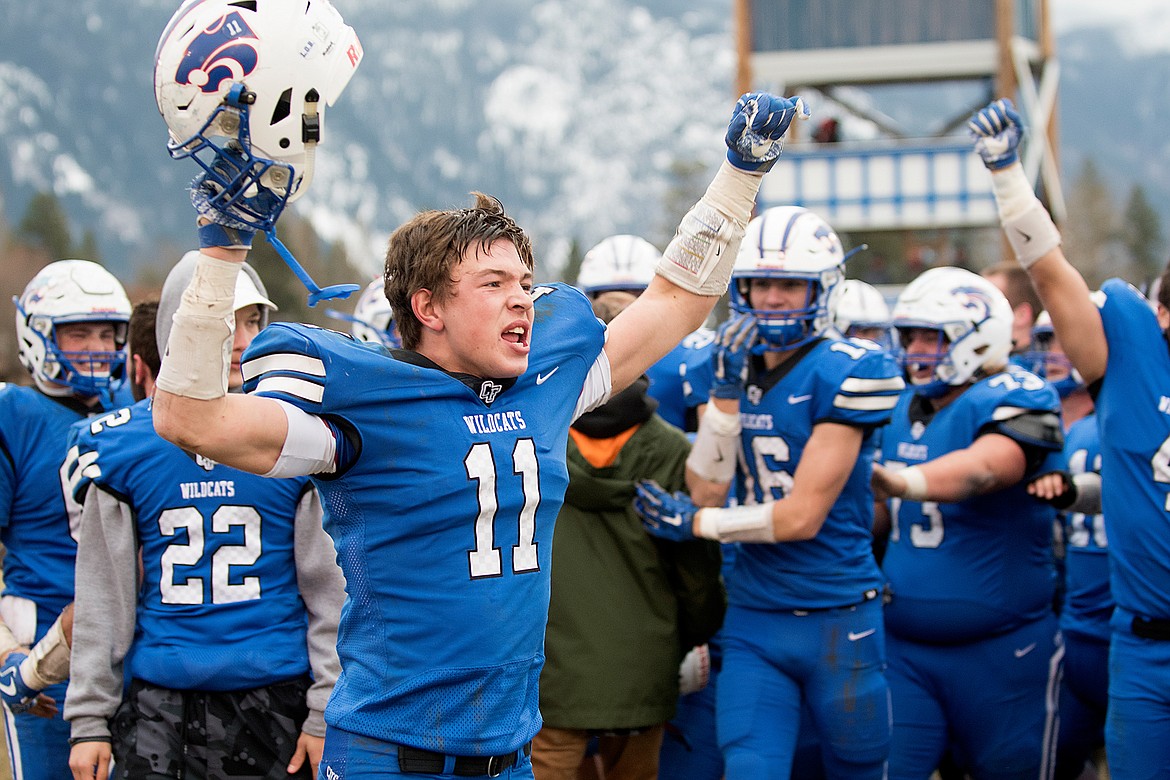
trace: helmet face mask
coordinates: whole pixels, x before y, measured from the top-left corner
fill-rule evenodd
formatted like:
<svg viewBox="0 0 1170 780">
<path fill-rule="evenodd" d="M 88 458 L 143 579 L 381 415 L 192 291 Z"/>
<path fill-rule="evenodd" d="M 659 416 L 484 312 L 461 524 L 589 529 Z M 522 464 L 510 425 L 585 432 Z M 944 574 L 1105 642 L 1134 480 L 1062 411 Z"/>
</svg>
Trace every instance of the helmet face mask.
<svg viewBox="0 0 1170 780">
<path fill-rule="evenodd" d="M 581 263 L 576 286 L 589 296 L 594 297 L 603 292 L 621 290 L 637 295 L 644 291 L 654 276 L 662 254 L 651 243 L 637 236 L 622 234 L 605 238 L 587 252 Z"/>
<path fill-rule="evenodd" d="M 16 328 L 20 361 L 41 391 L 52 396 L 74 395 L 84 398 L 103 396 L 110 398 L 124 384 L 126 373 L 126 342 L 131 306 L 119 282 L 102 267 L 92 262 L 80 260 L 64 260 L 49 264 L 29 282 L 21 296 L 13 300 L 16 306 Z M 60 344 L 60 328 L 73 323 L 109 323 L 113 328 L 113 350 L 89 350 L 65 351 Z"/>
<path fill-rule="evenodd" d="M 1049 382 L 1055 387 L 1062 400 L 1084 386 L 1083 380 L 1063 351 L 1055 348 L 1057 344 L 1050 316 L 1045 310 L 1038 316 L 1032 331 L 1032 340 L 1029 348 L 1022 356 L 1028 370 Z"/>
<path fill-rule="evenodd" d="M 730 291 L 730 308 L 735 312 L 754 316 L 766 351 L 786 351 L 795 349 L 821 336 L 830 326 L 829 300 L 835 287 L 843 280 L 845 256 L 838 236 L 827 223 L 814 213 L 803 208 L 786 206 L 768 209 L 750 221 L 733 270 Z M 751 283 L 753 279 L 794 280 L 803 281 L 806 287 L 803 305 L 788 309 L 764 309 L 753 305 Z"/>
<path fill-rule="evenodd" d="M 333 104 L 347 84 L 363 53 L 356 35 L 327 0 L 309 0 L 295 5 L 279 0 L 188 0 L 175 13 L 161 36 L 156 51 L 154 77 L 156 103 L 168 127 L 172 157 L 193 157 L 217 185 L 254 197 L 260 185 L 285 202 L 295 198 L 312 175 L 314 147 L 323 133 L 325 106 Z M 234 170 L 214 170 L 213 164 L 227 149 L 242 162 Z"/>
<path fill-rule="evenodd" d="M 1006 365 L 1011 348 L 1012 310 L 1005 297 L 992 283 L 966 270 L 952 266 L 929 269 L 908 285 L 899 298 L 893 311 L 893 325 L 899 332 L 902 364 L 916 394 L 936 398 L 974 379 L 981 371 L 999 369 Z M 938 348 L 936 352 L 907 352 L 910 337 L 915 330 L 930 330 L 938 332 Z M 926 365 L 934 366 L 930 376 L 924 379 L 915 375 Z"/>
</svg>

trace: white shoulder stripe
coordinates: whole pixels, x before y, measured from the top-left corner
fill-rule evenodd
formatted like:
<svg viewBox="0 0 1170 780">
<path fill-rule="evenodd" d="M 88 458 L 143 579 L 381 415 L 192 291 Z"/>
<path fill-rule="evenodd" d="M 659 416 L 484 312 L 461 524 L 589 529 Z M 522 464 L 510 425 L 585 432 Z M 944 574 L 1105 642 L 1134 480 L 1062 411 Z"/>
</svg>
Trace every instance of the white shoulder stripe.
<svg viewBox="0 0 1170 780">
<path fill-rule="evenodd" d="M 890 395 L 850 396 L 839 394 L 834 399 L 833 405 L 837 408 L 858 411 L 879 411 L 892 410 L 897 404 L 899 399 L 898 395 Z"/>
<path fill-rule="evenodd" d="M 887 391 L 899 392 L 904 389 L 904 380 L 900 377 L 894 377 L 871 379 L 849 377 L 841 384 L 840 389 L 845 392 L 860 393 L 871 393 Z"/>
<path fill-rule="evenodd" d="M 1001 421 L 1011 419 L 1031 412 L 1035 410 L 1026 408 L 1010 406 L 1002 406 L 995 409 L 993 415 L 993 421 Z"/>
<path fill-rule="evenodd" d="M 245 381 L 249 381 L 267 372 L 294 372 L 323 377 L 325 376 L 325 368 L 323 363 L 320 359 L 296 353 L 274 353 L 247 360 L 243 363 L 241 368 Z"/>
<path fill-rule="evenodd" d="M 269 376 L 258 382 L 252 393 L 277 392 L 293 396 L 314 403 L 320 403 L 323 397 L 324 389 L 322 385 L 306 380 L 283 376 Z"/>
</svg>

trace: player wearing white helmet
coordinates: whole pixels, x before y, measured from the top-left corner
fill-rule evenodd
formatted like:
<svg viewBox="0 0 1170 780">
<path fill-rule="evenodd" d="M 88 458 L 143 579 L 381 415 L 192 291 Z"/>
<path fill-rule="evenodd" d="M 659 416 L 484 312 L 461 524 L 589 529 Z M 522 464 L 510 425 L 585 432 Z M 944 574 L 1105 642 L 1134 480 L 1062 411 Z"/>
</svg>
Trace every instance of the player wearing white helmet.
<svg viewBox="0 0 1170 780">
<path fill-rule="evenodd" d="M 828 298 L 843 276 L 845 254 L 836 232 L 815 213 L 799 207 L 777 207 L 765 211 L 750 222 L 732 274 L 731 307 L 736 314 L 718 330 L 712 395 L 688 463 L 688 483 L 702 510 L 681 493 L 672 495 L 651 483 L 640 484 L 635 504 L 652 534 L 672 539 L 701 537 L 740 543 L 728 584 L 730 605 L 722 632 L 723 661 L 716 688 L 718 736 L 728 779 L 789 776 L 794 763 L 803 708 L 819 740 L 826 772 L 834 778 L 883 778 L 890 739 L 880 576 L 872 551 L 873 504 L 870 483 L 874 428 L 886 423 L 904 385 L 893 357 L 869 341 L 844 341 L 830 326 Z M 724 508 L 738 460 L 745 505 Z"/>
<path fill-rule="evenodd" d="M 863 338 L 873 341 L 887 349 L 892 345 L 890 340 L 891 318 L 890 309 L 881 293 L 874 287 L 863 281 L 855 279 L 846 279 L 837 286 L 831 296 L 829 304 L 834 328 L 842 335 L 848 338 Z"/>
<path fill-rule="evenodd" d="M 1026 486 L 1062 444 L 1058 396 L 1049 384 L 1009 362 L 1013 314 L 1008 301 L 992 282 L 961 268 L 941 267 L 926 271 L 905 288 L 894 306 L 893 323 L 899 338 L 904 369 L 910 385 L 880 436 L 884 463 L 874 467 L 875 495 L 888 503 L 890 534 L 882 565 L 892 592 L 885 614 L 894 725 L 889 778 L 927 778 L 950 747 L 957 763 L 971 776 L 1041 776 L 1051 757 L 1060 649 L 1052 604 L 1055 582 L 1052 548 L 1053 508 L 1029 497 Z M 970 675 L 974 668 L 995 670 L 994 674 Z"/>
<path fill-rule="evenodd" d="M 69 654 L 76 547 L 57 474 L 66 453 L 66 438 L 70 424 L 118 403 L 126 375 L 125 343 L 131 307 L 120 283 L 99 264 L 72 259 L 50 263 L 30 281 L 16 301 L 16 329 L 21 363 L 29 372 L 36 387 L 0 386 L 0 414 L 5 421 L 0 446 L 7 457 L 0 458 L 0 540 L 7 551 L 3 560 L 4 590 L 0 605 L 0 696 L 3 700 L 13 775 L 18 778 L 59 778 L 67 775 L 68 726 L 58 714 L 57 703 L 64 700 Z"/>
<path fill-rule="evenodd" d="M 592 298 L 605 291 L 618 290 L 639 294 L 647 287 L 654 276 L 655 268 L 661 257 L 661 252 L 649 242 L 637 236 L 621 234 L 605 238 L 587 252 L 581 263 L 576 285 Z"/>
</svg>

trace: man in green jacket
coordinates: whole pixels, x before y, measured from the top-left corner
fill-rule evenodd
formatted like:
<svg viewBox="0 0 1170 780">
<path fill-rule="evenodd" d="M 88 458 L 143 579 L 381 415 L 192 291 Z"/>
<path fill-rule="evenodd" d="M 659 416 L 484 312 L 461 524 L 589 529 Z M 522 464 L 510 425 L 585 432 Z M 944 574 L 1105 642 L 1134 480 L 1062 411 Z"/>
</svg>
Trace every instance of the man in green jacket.
<svg viewBox="0 0 1170 780">
<path fill-rule="evenodd" d="M 688 650 L 707 641 L 720 627 L 725 606 L 718 544 L 705 539 L 673 544 L 648 537 L 631 505 L 636 481 L 652 478 L 671 491 L 682 489 L 689 444 L 684 434 L 655 414 L 657 402 L 645 394 L 649 383 L 644 377 L 601 407 L 574 422 L 568 447 L 569 483 L 554 534 L 551 598 L 545 648 L 546 660 L 540 682 L 540 706 L 545 725 L 533 742 L 532 761 L 536 780 L 575 780 L 593 741 L 607 780 L 653 780 L 657 777 L 658 757 L 665 723 L 673 716 L 679 692 L 680 661 Z M 635 297 L 624 292 L 608 292 L 595 299 L 594 311 L 607 322 Z"/>
</svg>

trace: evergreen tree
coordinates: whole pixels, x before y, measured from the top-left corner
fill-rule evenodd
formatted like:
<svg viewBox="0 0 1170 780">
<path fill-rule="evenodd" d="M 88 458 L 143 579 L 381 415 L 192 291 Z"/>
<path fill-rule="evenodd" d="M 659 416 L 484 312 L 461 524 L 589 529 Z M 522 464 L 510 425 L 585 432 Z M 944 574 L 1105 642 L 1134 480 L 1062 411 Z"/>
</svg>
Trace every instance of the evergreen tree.
<svg viewBox="0 0 1170 780">
<path fill-rule="evenodd" d="M 89 260 L 96 263 L 102 264 L 101 252 L 97 242 L 96 236 L 92 229 L 87 229 L 83 234 L 82 240 L 72 255 L 74 258 Z"/>
<path fill-rule="evenodd" d="M 17 228 L 17 234 L 20 239 L 35 247 L 43 250 L 56 259 L 64 259 L 69 257 L 73 247 L 70 229 L 67 217 L 57 197 L 50 192 L 41 192 L 32 197 Z"/>
<path fill-rule="evenodd" d="M 1145 278 L 1153 278 L 1160 274 L 1165 264 L 1163 253 L 1164 243 L 1160 218 L 1145 195 L 1144 189 L 1139 185 L 1133 185 L 1124 211 L 1122 239 L 1129 251 L 1137 267 L 1137 272 Z"/>
<path fill-rule="evenodd" d="M 574 237 L 571 242 L 567 259 L 565 265 L 560 274 L 560 280 L 570 284 L 576 284 L 584 256 L 584 252 L 582 251 L 579 238 Z"/>
<path fill-rule="evenodd" d="M 1071 216 L 1062 227 L 1063 251 L 1069 259 L 1083 274 L 1091 287 L 1097 286 L 1106 278 L 1117 271 L 1109 265 L 1116 265 L 1110 243 L 1116 235 L 1119 219 L 1108 184 L 1102 176 L 1091 158 L 1087 158 L 1073 183 L 1068 203 L 1068 212 Z"/>
</svg>

